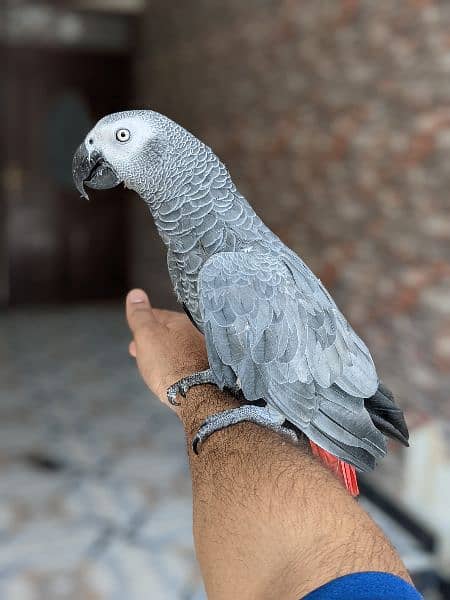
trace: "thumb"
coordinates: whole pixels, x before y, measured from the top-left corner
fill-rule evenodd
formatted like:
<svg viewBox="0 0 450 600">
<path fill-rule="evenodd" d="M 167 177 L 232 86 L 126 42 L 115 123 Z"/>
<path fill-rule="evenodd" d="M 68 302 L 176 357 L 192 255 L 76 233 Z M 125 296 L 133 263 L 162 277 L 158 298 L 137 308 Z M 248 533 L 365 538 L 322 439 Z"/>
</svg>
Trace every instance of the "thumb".
<svg viewBox="0 0 450 600">
<path fill-rule="evenodd" d="M 156 328 L 159 324 L 155 316 L 147 294 L 142 289 L 133 289 L 128 294 L 126 300 L 126 313 L 128 324 L 135 338 L 142 331 L 151 332 L 152 328 Z"/>
</svg>

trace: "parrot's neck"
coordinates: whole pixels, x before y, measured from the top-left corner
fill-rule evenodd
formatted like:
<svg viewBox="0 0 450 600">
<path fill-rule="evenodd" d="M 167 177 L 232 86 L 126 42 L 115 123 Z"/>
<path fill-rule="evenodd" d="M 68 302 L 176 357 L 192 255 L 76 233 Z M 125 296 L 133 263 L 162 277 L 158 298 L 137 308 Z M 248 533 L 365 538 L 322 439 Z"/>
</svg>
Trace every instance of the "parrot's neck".
<svg viewBox="0 0 450 600">
<path fill-rule="evenodd" d="M 204 238 L 209 237 L 215 233 L 217 234 L 226 227 L 226 219 L 224 222 L 222 214 L 218 214 L 213 191 L 206 189 L 199 190 L 198 186 L 194 187 L 189 186 L 182 194 L 172 197 L 165 197 L 158 209 L 155 205 L 155 199 L 151 202 L 147 201 L 158 231 L 163 241 L 169 249 L 185 253 L 198 246 L 205 247 Z M 233 203 L 240 202 L 240 197 L 229 197 L 230 209 Z"/>
<path fill-rule="evenodd" d="M 143 195 L 151 211 L 160 236 L 171 251 L 182 254 L 200 250 L 207 255 L 214 253 L 213 249 L 220 246 L 218 240 L 222 237 L 240 238 L 240 222 L 246 222 L 245 216 L 252 216 L 255 224 L 259 220 L 245 199 L 236 189 L 227 170 L 208 148 L 208 154 L 203 156 L 203 162 L 195 166 L 185 177 L 162 186 L 162 190 L 147 196 Z M 248 237 L 251 233 L 244 227 L 241 235 Z"/>
</svg>

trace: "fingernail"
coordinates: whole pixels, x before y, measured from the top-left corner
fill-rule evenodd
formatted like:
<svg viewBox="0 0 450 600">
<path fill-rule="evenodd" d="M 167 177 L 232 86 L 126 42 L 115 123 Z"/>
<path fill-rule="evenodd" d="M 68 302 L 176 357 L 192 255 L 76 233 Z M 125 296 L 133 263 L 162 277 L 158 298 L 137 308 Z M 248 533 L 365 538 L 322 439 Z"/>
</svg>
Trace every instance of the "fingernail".
<svg viewBox="0 0 450 600">
<path fill-rule="evenodd" d="M 132 290 L 129 294 L 128 298 L 131 304 L 132 303 L 141 303 L 146 301 L 146 297 L 145 293 L 141 290 Z"/>
</svg>

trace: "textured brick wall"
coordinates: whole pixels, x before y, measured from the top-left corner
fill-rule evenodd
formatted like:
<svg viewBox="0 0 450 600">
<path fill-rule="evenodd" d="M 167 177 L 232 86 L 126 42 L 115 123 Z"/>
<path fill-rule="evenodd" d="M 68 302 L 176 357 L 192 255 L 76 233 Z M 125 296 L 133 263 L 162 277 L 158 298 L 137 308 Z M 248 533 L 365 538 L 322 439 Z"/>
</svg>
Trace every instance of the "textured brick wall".
<svg viewBox="0 0 450 600">
<path fill-rule="evenodd" d="M 138 73 L 141 103 L 174 117 L 211 145 L 227 164 L 239 188 L 278 235 L 300 253 L 330 289 L 347 316 L 371 346 L 382 377 L 411 405 L 450 414 L 448 395 L 450 387 L 450 211 L 450 4 L 421 0 L 403 2 L 284 0 L 198 0 L 194 3 L 152 0 L 142 26 Z M 162 260 L 142 229 L 143 206 L 135 208 L 141 231 L 135 241 L 135 280 L 155 289 L 155 276 L 149 277 Z"/>
</svg>

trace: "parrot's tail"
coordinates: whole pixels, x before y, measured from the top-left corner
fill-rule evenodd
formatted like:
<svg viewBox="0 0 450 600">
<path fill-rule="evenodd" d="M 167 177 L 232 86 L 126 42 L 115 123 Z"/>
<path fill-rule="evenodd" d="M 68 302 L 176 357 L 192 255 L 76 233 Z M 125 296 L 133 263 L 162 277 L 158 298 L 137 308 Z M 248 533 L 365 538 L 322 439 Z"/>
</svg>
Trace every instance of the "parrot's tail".
<svg viewBox="0 0 450 600">
<path fill-rule="evenodd" d="M 406 446 L 409 446 L 408 442 L 409 434 L 402 410 L 396 404 L 392 393 L 381 381 L 377 390 L 372 397 L 364 399 L 364 407 L 368 412 L 375 427 L 386 436 L 396 439 Z M 313 454 L 319 458 L 344 484 L 347 489 L 353 496 L 357 496 L 359 492 L 355 468 L 351 465 L 339 459 L 310 440 L 309 439 Z"/>
<path fill-rule="evenodd" d="M 339 459 L 310 440 L 309 441 L 313 454 L 320 459 L 322 463 L 334 473 L 343 483 L 352 496 L 359 496 L 359 491 L 355 467 Z"/>
<path fill-rule="evenodd" d="M 402 410 L 396 404 L 392 392 L 380 381 L 378 389 L 374 396 L 364 400 L 364 404 L 375 426 L 386 436 L 396 439 L 404 445 L 409 446 L 408 442 L 409 434 Z"/>
</svg>

